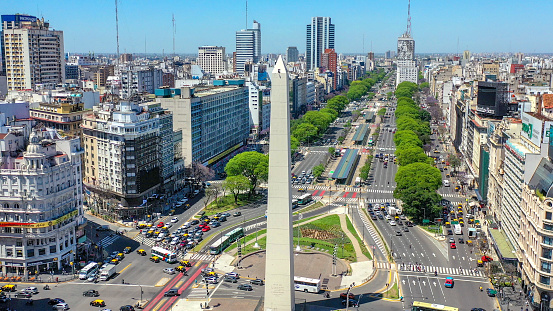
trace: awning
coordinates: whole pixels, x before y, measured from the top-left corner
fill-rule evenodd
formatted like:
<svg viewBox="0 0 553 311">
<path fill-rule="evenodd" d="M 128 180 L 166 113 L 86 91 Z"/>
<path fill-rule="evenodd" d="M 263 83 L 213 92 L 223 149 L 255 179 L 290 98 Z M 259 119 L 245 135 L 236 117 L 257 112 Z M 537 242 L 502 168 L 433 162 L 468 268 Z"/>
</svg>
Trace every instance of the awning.
<svg viewBox="0 0 553 311">
<path fill-rule="evenodd" d="M 490 236 L 493 243 L 493 246 L 497 253 L 501 258 L 501 260 L 510 261 L 518 261 L 515 253 L 515 249 L 509 241 L 507 237 L 501 230 L 488 227 L 489 236 Z"/>
</svg>

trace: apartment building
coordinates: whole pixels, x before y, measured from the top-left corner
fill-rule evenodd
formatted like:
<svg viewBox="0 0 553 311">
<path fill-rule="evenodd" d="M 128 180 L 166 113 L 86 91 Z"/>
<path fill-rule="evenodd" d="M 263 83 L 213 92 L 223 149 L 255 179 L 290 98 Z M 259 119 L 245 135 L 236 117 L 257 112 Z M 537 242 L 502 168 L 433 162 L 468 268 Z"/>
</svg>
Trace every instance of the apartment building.
<svg viewBox="0 0 553 311">
<path fill-rule="evenodd" d="M 142 94 L 144 93 L 153 94 L 156 89 L 162 86 L 163 78 L 163 71 L 152 66 L 148 67 L 137 67 L 121 70 L 121 97 L 125 99 L 131 98 L 132 96 Z"/>
<path fill-rule="evenodd" d="M 31 118 L 43 124 L 45 127 L 54 129 L 64 133 L 64 135 L 82 137 L 82 130 L 81 125 L 84 112 L 84 103 L 80 102 L 79 97 L 64 97 L 54 97 L 51 102 L 42 102 L 38 103 L 38 107 L 29 109 Z"/>
<path fill-rule="evenodd" d="M 85 165 L 84 184 L 90 192 L 92 208 L 95 212 L 109 215 L 117 219 L 137 219 L 148 213 L 152 212 L 151 206 L 144 201 L 154 194 L 158 194 L 174 191 L 173 187 L 175 171 L 174 166 L 175 159 L 174 150 L 173 115 L 156 103 L 142 103 L 123 101 L 119 103 L 109 102 L 95 106 L 93 110 L 84 116 L 83 129 L 83 137 L 85 148 Z"/>
<path fill-rule="evenodd" d="M 57 84 L 65 82 L 65 69 L 64 46 L 63 31 L 49 29 L 49 23 L 43 21 L 45 19 L 39 19 L 33 16 L 16 14 L 17 15 L 2 15 L 2 64 L 6 74 L 8 90 L 34 89 L 38 85 L 42 85 L 47 88 L 51 88 Z"/>
<path fill-rule="evenodd" d="M 226 67 L 227 63 L 225 51 L 225 47 L 215 46 L 203 46 L 198 48 L 198 52 L 197 65 L 201 67 L 203 71 L 215 75 L 224 73 L 227 69 Z"/>
<path fill-rule="evenodd" d="M 81 155 L 84 151 L 78 138 L 62 138 L 55 131 L 40 127 L 34 128 L 27 138 L 23 128 L 12 127 L 9 132 L 0 134 L 0 150 L 1 154 L 0 165 L 0 220 L 2 224 L 0 228 L 0 257 L 3 274 L 12 273 L 27 276 L 31 274 L 57 269 L 74 261 L 78 236 L 77 228 L 84 223 L 83 208 L 81 164 Z"/>
<path fill-rule="evenodd" d="M 194 161 L 221 171 L 224 167 L 222 164 L 228 155 L 242 146 L 247 140 L 250 132 L 248 87 L 245 86 L 245 81 L 241 79 L 236 80 L 214 80 L 214 86 L 206 87 L 198 86 L 194 88 L 186 87 L 178 89 L 164 89 L 156 90 L 156 102 L 161 103 L 161 106 L 174 114 L 173 130 L 182 130 L 183 135 L 182 152 L 186 167 L 190 166 Z"/>
</svg>

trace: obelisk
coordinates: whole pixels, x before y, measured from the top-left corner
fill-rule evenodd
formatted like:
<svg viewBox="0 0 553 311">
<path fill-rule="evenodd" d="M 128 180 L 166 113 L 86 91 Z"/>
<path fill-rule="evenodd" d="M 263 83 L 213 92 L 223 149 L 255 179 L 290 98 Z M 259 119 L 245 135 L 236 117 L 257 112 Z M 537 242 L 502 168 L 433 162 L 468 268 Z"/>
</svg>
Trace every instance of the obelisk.
<svg viewBox="0 0 553 311">
<path fill-rule="evenodd" d="M 271 116 L 269 154 L 269 168 L 267 222 L 266 278 L 264 307 L 266 311 L 287 311 L 294 310 L 295 304 L 293 278 L 294 274 L 293 253 L 293 243 L 291 195 L 291 176 L 290 172 L 291 164 L 290 129 L 289 86 L 289 76 L 281 55 L 274 68 L 271 78 Z"/>
</svg>

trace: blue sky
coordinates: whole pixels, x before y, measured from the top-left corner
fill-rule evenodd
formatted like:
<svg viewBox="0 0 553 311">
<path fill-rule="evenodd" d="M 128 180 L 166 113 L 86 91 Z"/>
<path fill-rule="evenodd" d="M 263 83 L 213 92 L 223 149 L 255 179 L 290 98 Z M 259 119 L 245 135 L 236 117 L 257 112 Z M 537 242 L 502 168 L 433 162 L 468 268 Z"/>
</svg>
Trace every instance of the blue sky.
<svg viewBox="0 0 553 311">
<path fill-rule="evenodd" d="M 453 53 L 457 51 L 457 41 L 460 50 L 468 49 L 474 52 L 509 52 L 544 53 L 553 52 L 553 43 L 551 39 L 553 0 L 516 1 L 512 0 L 459 1 L 414 0 L 411 5 L 412 25 L 412 34 L 416 42 L 416 53 Z M 365 52 L 372 50 L 377 53 L 396 49 L 396 39 L 406 30 L 407 0 L 352 0 L 348 1 L 306 0 L 249 0 L 248 5 L 248 27 L 256 20 L 261 23 L 262 35 L 262 53 L 284 53 L 287 46 L 297 46 L 301 54 L 305 52 L 305 28 L 313 16 L 330 16 L 336 27 L 336 49 L 338 53 L 363 53 L 363 34 Z M 176 26 L 176 53 L 196 53 L 198 45 L 224 45 L 229 53 L 235 50 L 235 31 L 246 28 L 245 0 L 118 0 L 119 14 L 120 52 L 127 52 L 172 53 L 172 28 L 171 15 L 175 14 Z M 64 31 L 66 52 L 116 52 L 114 0 L 77 1 L 73 0 L 0 0 L 0 14 L 21 13 L 44 17 L 53 27 Z"/>
</svg>

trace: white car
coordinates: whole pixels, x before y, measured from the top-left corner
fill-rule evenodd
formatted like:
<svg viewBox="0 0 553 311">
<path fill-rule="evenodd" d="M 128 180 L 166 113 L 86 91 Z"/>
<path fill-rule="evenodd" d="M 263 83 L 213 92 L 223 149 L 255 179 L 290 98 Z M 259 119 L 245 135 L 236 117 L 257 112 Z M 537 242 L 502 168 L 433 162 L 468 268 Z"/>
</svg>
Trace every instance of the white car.
<svg viewBox="0 0 553 311">
<path fill-rule="evenodd" d="M 218 278 L 214 277 L 208 277 L 210 278 L 206 278 L 206 282 L 209 284 L 217 284 L 218 282 Z"/>
<path fill-rule="evenodd" d="M 172 223 L 175 223 L 179 221 L 180 220 L 176 217 L 173 217 L 171 220 Z"/>
<path fill-rule="evenodd" d="M 164 273 L 171 274 L 175 274 L 176 272 L 177 271 L 173 268 L 164 268 L 163 271 Z"/>
<path fill-rule="evenodd" d="M 232 272 L 228 273 L 226 273 L 226 276 L 234 277 L 234 278 L 238 279 L 240 278 L 238 273 Z"/>
<path fill-rule="evenodd" d="M 391 222 L 390 220 L 390 225 L 392 226 L 396 226 L 396 222 L 392 220 Z"/>
<path fill-rule="evenodd" d="M 24 291 L 32 294 L 38 294 L 38 289 L 35 287 L 28 287 L 24 289 Z"/>
<path fill-rule="evenodd" d="M 70 309 L 67 303 L 59 303 L 55 305 L 51 308 L 54 310 L 68 310 Z"/>
<path fill-rule="evenodd" d="M 180 239 L 179 238 L 175 238 L 171 241 L 170 245 L 177 245 L 180 241 Z"/>
<path fill-rule="evenodd" d="M 190 222 L 186 222 L 180 227 L 186 229 L 190 228 L 191 225 Z"/>
</svg>

